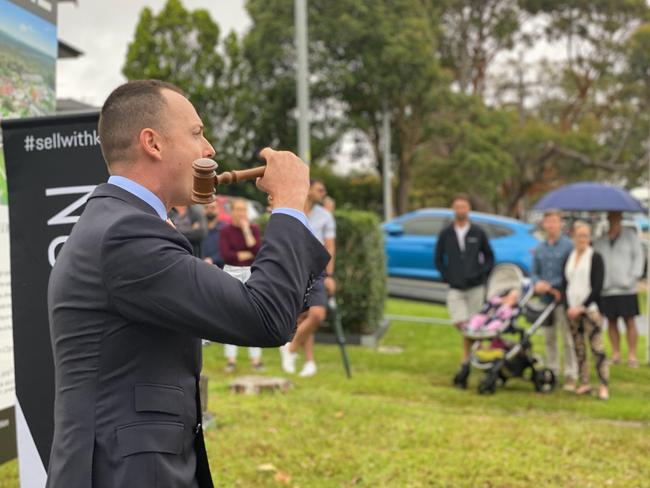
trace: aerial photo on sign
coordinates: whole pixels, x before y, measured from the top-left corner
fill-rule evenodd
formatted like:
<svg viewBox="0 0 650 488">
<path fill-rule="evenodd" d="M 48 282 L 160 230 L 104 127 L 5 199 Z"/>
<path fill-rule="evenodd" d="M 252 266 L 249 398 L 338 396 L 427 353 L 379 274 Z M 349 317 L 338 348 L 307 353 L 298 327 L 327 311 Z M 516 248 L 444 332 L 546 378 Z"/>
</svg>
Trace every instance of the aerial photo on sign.
<svg viewBox="0 0 650 488">
<path fill-rule="evenodd" d="M 48 114 L 55 110 L 55 67 L 57 52 L 57 41 L 55 25 L 7 0 L 0 0 L 0 74 L 0 118 L 35 116 Z"/>
</svg>

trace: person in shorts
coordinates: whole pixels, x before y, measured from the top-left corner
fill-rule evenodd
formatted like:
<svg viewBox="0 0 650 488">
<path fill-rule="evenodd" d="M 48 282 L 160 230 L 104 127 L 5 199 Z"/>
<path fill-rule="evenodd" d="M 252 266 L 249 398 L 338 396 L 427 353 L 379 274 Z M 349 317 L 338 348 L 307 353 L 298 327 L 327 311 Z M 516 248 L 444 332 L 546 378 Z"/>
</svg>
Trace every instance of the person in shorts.
<svg viewBox="0 0 650 488">
<path fill-rule="evenodd" d="M 314 356 L 314 336 L 327 314 L 327 305 L 329 296 L 334 294 L 336 286 L 333 276 L 334 270 L 336 227 L 333 215 L 322 206 L 327 193 L 324 183 L 319 180 L 312 180 L 306 204 L 305 212 L 312 230 L 317 239 L 325 246 L 331 257 L 324 274 L 317 279 L 307 297 L 306 303 L 307 311 L 299 317 L 296 333 L 293 340 L 280 348 L 283 370 L 288 373 L 295 373 L 295 364 L 299 348 L 303 346 L 305 354 L 305 362 L 299 376 L 304 377 L 309 377 L 317 374 L 317 368 Z"/>
<path fill-rule="evenodd" d="M 601 301 L 601 313 L 608 319 L 608 333 L 612 348 L 612 361 L 615 365 L 620 362 L 620 337 L 618 327 L 618 319 L 622 318 L 625 323 L 628 348 L 628 366 L 634 368 L 638 367 L 638 363 L 636 350 L 638 333 L 636 328 L 635 317 L 639 315 L 638 296 L 638 283 L 643 274 L 645 258 L 639 237 L 635 229 L 622 226 L 622 212 L 609 212 L 608 216 L 609 224 L 609 231 L 595 242 L 594 249 L 602 256 L 605 267 L 605 276 Z"/>
<path fill-rule="evenodd" d="M 469 220 L 471 205 L 468 195 L 460 194 L 453 199 L 452 206 L 454 213 L 454 221 L 442 231 L 438 238 L 435 254 L 435 265 L 444 280 L 450 287 L 447 299 L 447 307 L 454 326 L 461 330 L 472 316 L 480 312 L 484 302 L 486 281 L 494 263 L 494 254 L 484 230 Z M 471 340 L 463 336 L 463 349 L 461 367 L 454 379 L 454 385 L 466 389 L 469 374 L 469 363 Z"/>
</svg>

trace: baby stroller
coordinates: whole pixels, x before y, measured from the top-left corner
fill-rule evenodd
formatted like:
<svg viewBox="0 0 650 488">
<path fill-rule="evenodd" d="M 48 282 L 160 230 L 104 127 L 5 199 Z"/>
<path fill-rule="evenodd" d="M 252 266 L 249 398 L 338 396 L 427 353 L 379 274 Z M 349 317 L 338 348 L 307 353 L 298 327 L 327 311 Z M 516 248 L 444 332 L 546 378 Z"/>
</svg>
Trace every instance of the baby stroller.
<svg viewBox="0 0 650 488">
<path fill-rule="evenodd" d="M 555 302 L 544 304 L 533 300 L 533 287 L 531 282 L 515 264 L 502 264 L 495 267 L 488 278 L 487 289 L 487 301 L 482 311 L 484 316 L 493 312 L 492 318 L 497 318 L 498 312 L 494 312 L 495 305 L 503 302 L 503 297 L 513 297 L 513 290 L 518 290 L 518 302 L 509 309 L 509 313 L 501 316 L 508 318 L 501 320 L 491 320 L 487 326 L 473 329 L 466 327 L 463 331 L 464 336 L 473 340 L 469 366 L 484 371 L 485 375 L 478 385 L 479 394 L 491 394 L 495 392 L 498 383 L 505 384 L 508 379 L 515 377 L 524 378 L 528 370 L 536 392 L 549 392 L 554 389 L 556 381 L 555 376 L 551 370 L 544 367 L 540 358 L 533 354 L 531 338 L 541 326 L 548 325 L 551 314 L 556 306 Z M 532 324 L 527 330 L 518 326 L 515 321 L 522 313 Z M 464 378 L 456 376 L 453 383 L 466 388 L 469 367 Z M 505 334 L 516 334 L 517 341 L 507 340 L 501 336 Z"/>
</svg>

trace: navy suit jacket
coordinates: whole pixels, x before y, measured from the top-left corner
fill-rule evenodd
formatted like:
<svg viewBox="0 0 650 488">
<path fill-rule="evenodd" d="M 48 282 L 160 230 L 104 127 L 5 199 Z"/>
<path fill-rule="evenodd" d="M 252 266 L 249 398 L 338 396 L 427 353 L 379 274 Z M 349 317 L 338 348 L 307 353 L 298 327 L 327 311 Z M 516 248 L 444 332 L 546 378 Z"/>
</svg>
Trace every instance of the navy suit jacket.
<svg viewBox="0 0 650 488">
<path fill-rule="evenodd" d="M 90 197 L 85 210 L 59 254 L 50 277 L 48 293 L 49 321 L 55 368 L 54 436 L 48 471 L 49 488 L 212 487 L 212 483 L 201 428 L 198 380 L 201 367 L 201 338 L 237 345 L 271 347 L 282 345 L 293 337 L 296 321 L 314 280 L 326 266 L 330 256 L 302 223 L 290 216 L 280 214 L 271 216 L 262 247 L 253 266 L 251 278 L 244 284 L 212 265 L 192 256 L 192 246 L 179 232 L 163 221 L 148 204 L 116 185 L 101 184 Z"/>
</svg>

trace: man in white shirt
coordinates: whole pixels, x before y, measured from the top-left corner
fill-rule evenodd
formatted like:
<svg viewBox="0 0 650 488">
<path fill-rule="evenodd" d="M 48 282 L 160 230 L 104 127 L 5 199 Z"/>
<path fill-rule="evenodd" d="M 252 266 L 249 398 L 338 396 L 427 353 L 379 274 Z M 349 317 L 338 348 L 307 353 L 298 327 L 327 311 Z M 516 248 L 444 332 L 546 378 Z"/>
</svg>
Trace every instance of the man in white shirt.
<svg viewBox="0 0 650 488">
<path fill-rule="evenodd" d="M 305 362 L 300 373 L 301 377 L 313 376 L 318 371 L 314 358 L 314 334 L 326 317 L 328 295 L 332 295 L 335 291 L 336 285 L 333 277 L 334 269 L 336 226 L 333 215 L 321 205 L 327 194 L 325 186 L 320 180 L 312 180 L 305 208 L 305 213 L 314 234 L 330 254 L 331 258 L 326 268 L 326 273 L 316 281 L 307 299 L 308 311 L 299 317 L 297 330 L 292 342 L 280 348 L 282 359 L 282 367 L 286 373 L 295 373 L 295 362 L 297 358 L 297 350 L 302 346 L 305 352 Z"/>
</svg>

